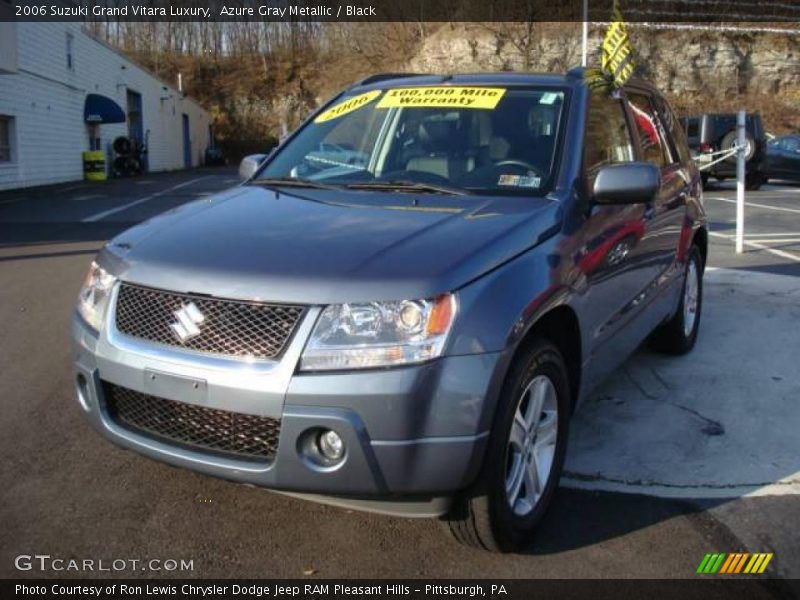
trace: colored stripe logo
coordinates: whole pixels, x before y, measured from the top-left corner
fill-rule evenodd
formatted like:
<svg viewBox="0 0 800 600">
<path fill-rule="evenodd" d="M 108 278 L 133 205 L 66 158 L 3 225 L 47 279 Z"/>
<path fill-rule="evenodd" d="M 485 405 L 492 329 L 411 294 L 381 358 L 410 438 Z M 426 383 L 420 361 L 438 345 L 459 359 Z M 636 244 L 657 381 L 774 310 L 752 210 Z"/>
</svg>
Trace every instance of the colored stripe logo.
<svg viewBox="0 0 800 600">
<path fill-rule="evenodd" d="M 742 573 L 747 574 L 763 574 L 773 557 L 773 553 L 732 553 L 728 554 L 724 553 L 710 553 L 705 555 L 697 569 L 697 574 L 738 574 Z"/>
</svg>

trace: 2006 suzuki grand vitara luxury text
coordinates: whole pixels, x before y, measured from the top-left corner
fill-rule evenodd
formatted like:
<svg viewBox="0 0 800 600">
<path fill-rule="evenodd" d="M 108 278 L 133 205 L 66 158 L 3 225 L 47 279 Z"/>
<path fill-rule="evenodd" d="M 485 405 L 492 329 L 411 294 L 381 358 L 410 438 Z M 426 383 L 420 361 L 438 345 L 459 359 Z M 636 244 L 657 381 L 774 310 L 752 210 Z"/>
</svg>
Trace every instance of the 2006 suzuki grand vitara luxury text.
<svg viewBox="0 0 800 600">
<path fill-rule="evenodd" d="M 570 415 L 596 384 L 647 338 L 664 351 L 684 354 L 697 338 L 707 237 L 699 173 L 692 162 L 681 125 L 662 97 L 646 83 L 630 82 L 621 92 L 591 91 L 580 68 L 560 76 L 521 74 L 370 77 L 335 97 L 268 156 L 243 162 L 248 180 L 238 188 L 182 206 L 120 234 L 98 254 L 82 290 L 73 327 L 77 397 L 91 424 L 110 441 L 170 464 L 335 504 L 402 515 L 440 517 L 459 541 L 498 551 L 519 547 L 540 520 L 554 494 L 565 457 Z"/>
</svg>

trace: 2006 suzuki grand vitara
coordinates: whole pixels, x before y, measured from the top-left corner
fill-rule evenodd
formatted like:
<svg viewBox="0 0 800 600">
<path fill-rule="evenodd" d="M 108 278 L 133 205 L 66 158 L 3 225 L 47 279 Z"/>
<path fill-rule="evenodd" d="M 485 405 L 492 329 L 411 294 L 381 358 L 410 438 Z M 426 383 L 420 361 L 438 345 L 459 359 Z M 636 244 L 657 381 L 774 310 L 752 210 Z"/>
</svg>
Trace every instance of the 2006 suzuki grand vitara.
<svg viewBox="0 0 800 600">
<path fill-rule="evenodd" d="M 685 353 L 693 347 L 698 331 L 707 236 L 699 173 L 690 156 L 680 122 L 653 87 L 634 80 L 616 92 L 590 90 L 581 69 L 563 75 L 501 74 L 434 76 L 372 76 L 346 90 L 313 115 L 269 156 L 246 158 L 244 185 L 191 203 L 136 226 L 111 240 L 97 256 L 81 292 L 73 326 L 77 397 L 89 421 L 102 435 L 119 445 L 173 465 L 339 505 L 409 516 L 441 517 L 460 541 L 495 551 L 518 548 L 542 518 L 558 484 L 566 450 L 570 416 L 596 384 L 647 338 L 664 352 Z"/>
</svg>

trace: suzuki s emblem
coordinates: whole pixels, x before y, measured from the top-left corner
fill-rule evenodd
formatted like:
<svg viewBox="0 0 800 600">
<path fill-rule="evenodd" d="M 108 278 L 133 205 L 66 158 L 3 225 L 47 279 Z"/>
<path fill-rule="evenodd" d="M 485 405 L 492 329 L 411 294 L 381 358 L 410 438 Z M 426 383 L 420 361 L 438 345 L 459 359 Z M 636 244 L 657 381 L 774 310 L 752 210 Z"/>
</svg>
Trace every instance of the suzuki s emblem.
<svg viewBox="0 0 800 600">
<path fill-rule="evenodd" d="M 178 322 L 172 324 L 171 327 L 177 338 L 182 342 L 186 341 L 197 336 L 201 332 L 199 326 L 205 321 L 205 317 L 193 302 L 189 302 L 173 313 L 178 320 Z"/>
</svg>

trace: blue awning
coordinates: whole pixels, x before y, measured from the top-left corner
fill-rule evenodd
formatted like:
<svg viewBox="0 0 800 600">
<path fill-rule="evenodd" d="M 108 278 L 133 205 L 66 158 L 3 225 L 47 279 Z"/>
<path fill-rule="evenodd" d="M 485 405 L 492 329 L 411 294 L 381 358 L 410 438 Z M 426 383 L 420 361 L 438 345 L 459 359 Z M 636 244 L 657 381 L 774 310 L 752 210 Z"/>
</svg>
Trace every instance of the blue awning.
<svg viewBox="0 0 800 600">
<path fill-rule="evenodd" d="M 84 116 L 85 122 L 90 123 L 122 123 L 126 121 L 126 116 L 122 108 L 113 100 L 105 96 L 97 94 L 88 94 L 85 101 Z"/>
</svg>

